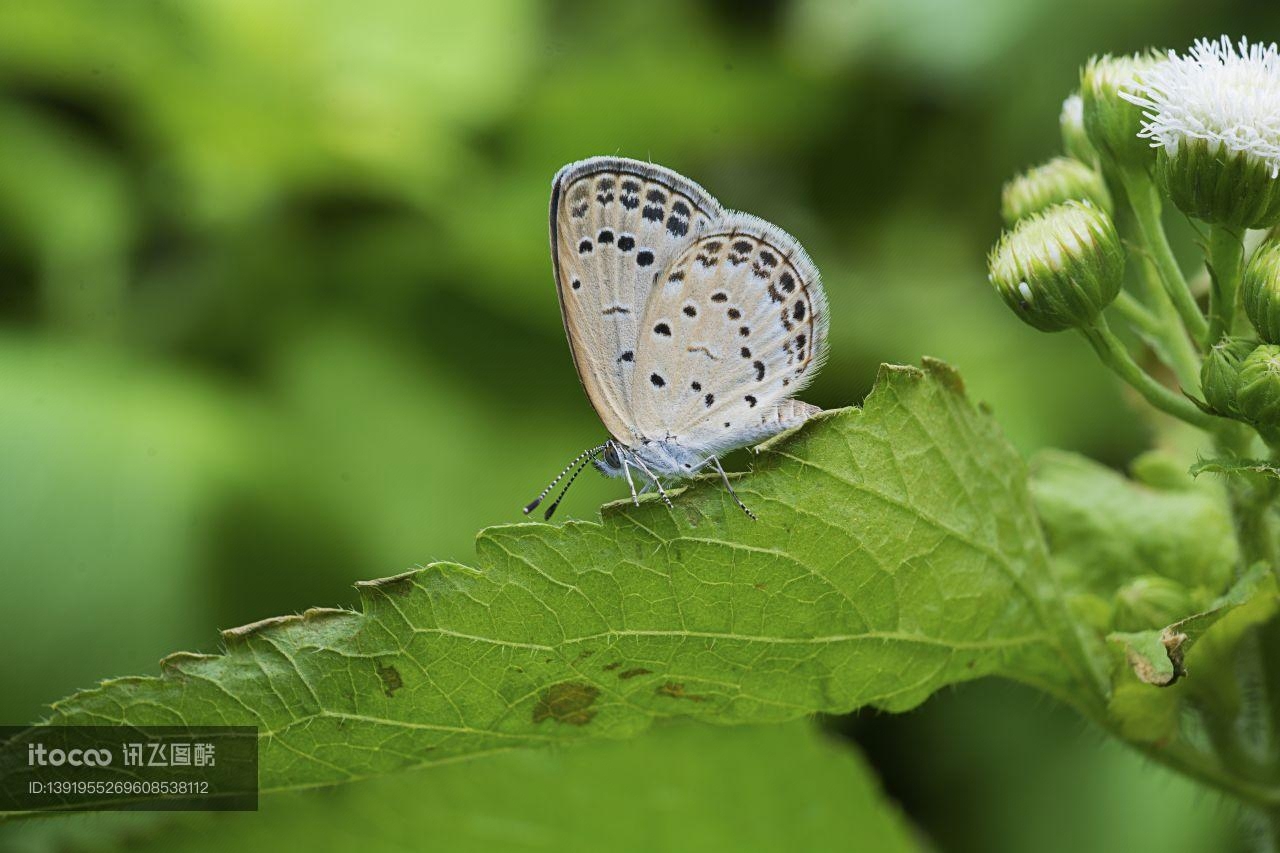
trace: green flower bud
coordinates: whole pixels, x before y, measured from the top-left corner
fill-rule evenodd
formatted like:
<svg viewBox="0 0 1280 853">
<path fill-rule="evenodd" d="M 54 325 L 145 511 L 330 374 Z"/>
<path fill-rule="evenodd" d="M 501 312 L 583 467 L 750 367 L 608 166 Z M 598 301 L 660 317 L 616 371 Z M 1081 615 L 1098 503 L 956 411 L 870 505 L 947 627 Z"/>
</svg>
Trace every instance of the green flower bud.
<svg viewBox="0 0 1280 853">
<path fill-rule="evenodd" d="M 1273 432 L 1280 427 L 1280 345 L 1263 344 L 1255 348 L 1244 361 L 1240 368 L 1236 396 L 1236 404 L 1240 415 L 1264 432 Z"/>
<path fill-rule="evenodd" d="M 1043 331 L 1056 331 L 1090 324 L 1116 297 L 1122 285 L 1125 255 L 1111 219 L 1106 213 L 1087 202 L 1069 201 L 1049 208 L 1021 221 L 1002 235 L 988 258 L 989 279 L 1005 301 L 1023 321 Z"/>
<path fill-rule="evenodd" d="M 1280 222 L 1280 180 L 1273 177 L 1270 163 L 1239 152 L 1232 152 L 1224 145 L 1200 139 L 1189 139 L 1180 144 L 1175 155 L 1165 148 L 1158 149 L 1156 178 L 1171 200 L 1183 213 L 1205 222 L 1245 229 L 1262 229 Z"/>
<path fill-rule="evenodd" d="M 1139 83 L 1121 96 L 1145 112 L 1141 135 L 1158 148 L 1157 178 L 1174 202 L 1184 213 L 1210 223 L 1248 229 L 1265 228 L 1280 222 L 1280 127 L 1276 106 L 1280 101 L 1280 53 L 1275 45 L 1251 44 L 1242 39 L 1237 46 L 1224 36 L 1217 40 L 1200 40 L 1184 55 L 1175 54 L 1142 73 Z"/>
<path fill-rule="evenodd" d="M 1114 631 L 1138 631 L 1161 628 L 1195 612 L 1191 594 L 1183 585 L 1171 579 L 1155 575 L 1143 575 L 1133 579 L 1119 589 L 1115 596 Z"/>
<path fill-rule="evenodd" d="M 1099 160 L 1098 153 L 1089 140 L 1084 126 L 1082 97 L 1077 91 L 1064 100 L 1059 119 L 1063 149 L 1068 156 L 1085 164 L 1096 165 Z"/>
<path fill-rule="evenodd" d="M 1040 212 L 1052 205 L 1071 200 L 1086 200 L 1110 214 L 1112 210 L 1112 201 L 1101 175 L 1093 169 L 1076 160 L 1059 157 L 1019 175 L 1005 184 L 1002 194 L 1002 212 L 1007 225 L 1011 226 L 1019 220 Z"/>
<path fill-rule="evenodd" d="M 1258 247 L 1244 270 L 1241 281 L 1241 294 L 1245 310 L 1253 326 L 1264 342 L 1280 344 L 1280 239 L 1271 238 Z"/>
<path fill-rule="evenodd" d="M 1212 347 L 1206 356 L 1201 369 L 1201 383 L 1206 402 L 1218 414 L 1232 416 L 1238 414 L 1237 397 L 1240 369 L 1244 361 L 1259 343 L 1254 339 L 1227 337 Z"/>
<path fill-rule="evenodd" d="M 1105 163 L 1114 166 L 1149 166 L 1156 157 L 1147 139 L 1138 138 L 1144 124 L 1141 108 L 1122 97 L 1122 93 L 1137 89 L 1141 75 L 1156 65 L 1161 60 L 1152 54 L 1136 54 L 1132 56 L 1113 57 L 1109 55 L 1091 58 L 1081 71 L 1081 90 L 1084 126 L 1089 140 Z"/>
</svg>

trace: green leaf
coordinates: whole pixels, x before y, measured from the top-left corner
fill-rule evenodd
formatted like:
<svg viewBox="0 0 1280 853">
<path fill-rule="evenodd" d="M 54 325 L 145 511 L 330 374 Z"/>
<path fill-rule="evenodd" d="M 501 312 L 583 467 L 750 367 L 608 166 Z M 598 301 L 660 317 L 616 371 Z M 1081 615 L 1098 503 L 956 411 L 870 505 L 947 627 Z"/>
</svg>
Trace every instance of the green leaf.
<svg viewBox="0 0 1280 853">
<path fill-rule="evenodd" d="M 1280 478 L 1280 468 L 1264 460 L 1256 460 L 1225 457 L 1204 460 L 1200 460 L 1190 468 L 1190 472 L 1193 477 L 1197 477 L 1201 474 L 1208 473 L 1227 475 L 1238 475 L 1257 474 L 1273 478 Z"/>
<path fill-rule="evenodd" d="M 1186 656 L 1205 633 L 1231 611 L 1258 598 L 1272 600 L 1271 609 L 1262 613 L 1263 620 L 1274 610 L 1275 582 L 1271 567 L 1259 563 L 1251 569 L 1224 595 L 1217 600 L 1211 608 L 1173 623 L 1159 630 L 1113 633 L 1107 639 L 1124 647 L 1127 660 L 1135 675 L 1145 683 L 1163 687 L 1174 684 L 1187 672 L 1184 663 Z"/>
<path fill-rule="evenodd" d="M 1171 490 L 1152 488 L 1083 457 L 1062 451 L 1045 451 L 1032 460 L 1032 490 L 1050 548 L 1064 584 L 1072 592 L 1097 594 L 1109 598 L 1129 580 L 1142 575 L 1162 576 L 1192 588 L 1205 587 L 1213 597 L 1226 588 L 1239 558 L 1229 512 L 1220 492 L 1210 484 L 1197 488 Z"/>
<path fill-rule="evenodd" d="M 415 849 L 600 851 L 709 850 L 770 851 L 844 849 L 893 852 L 917 849 L 897 808 L 885 801 L 869 768 L 856 751 L 827 740 L 811 725 L 800 721 L 782 726 L 722 728 L 699 725 L 658 726 L 642 741 L 605 741 L 563 750 L 518 750 L 476 761 L 357 782 L 332 792 L 293 792 L 263 800 L 259 814 L 203 813 L 174 820 L 157 816 L 109 815 L 29 822 L 11 827 L 10 844 L 27 851 L 68 849 L 68 842 L 87 835 L 101 851 L 106 837 L 116 838 L 110 849 L 172 853 L 275 849 L 285 837 L 291 848 L 316 852 L 360 850 L 369 853 Z"/>
<path fill-rule="evenodd" d="M 1033 684 L 1081 707 L 1101 702 L 1060 603 L 1025 485 L 1025 469 L 990 418 L 967 401 L 957 374 L 929 360 L 923 369 L 886 366 L 864 409 L 834 411 L 762 451 L 754 472 L 738 480 L 739 493 L 762 517 L 747 520 L 716 482 L 696 482 L 669 510 L 655 501 L 607 506 L 600 523 L 524 524 L 486 529 L 479 537 L 477 566 L 443 563 L 359 585 L 364 612 L 318 609 L 226 631 L 224 655 L 173 654 L 162 663 L 162 676 L 117 678 L 55 704 L 51 722 L 61 724 L 239 723 L 260 726 L 262 791 L 325 785 L 524 746 L 638 734 L 663 717 L 694 716 L 721 723 L 779 722 L 817 712 L 841 713 L 868 704 L 895 711 L 911 708 L 942 686 L 994 673 Z"/>
</svg>

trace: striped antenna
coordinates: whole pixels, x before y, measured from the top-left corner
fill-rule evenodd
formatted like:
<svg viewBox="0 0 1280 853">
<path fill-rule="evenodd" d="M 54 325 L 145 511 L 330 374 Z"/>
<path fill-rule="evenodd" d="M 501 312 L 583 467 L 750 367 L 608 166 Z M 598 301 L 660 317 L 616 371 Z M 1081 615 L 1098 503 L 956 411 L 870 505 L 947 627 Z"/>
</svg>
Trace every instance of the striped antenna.
<svg viewBox="0 0 1280 853">
<path fill-rule="evenodd" d="M 597 447 L 584 450 L 569 463 L 548 485 L 538 496 L 538 497 L 523 508 L 523 513 L 527 515 L 539 506 L 546 497 L 565 476 L 583 460 L 598 454 L 604 450 L 607 445 L 602 445 Z"/>
<path fill-rule="evenodd" d="M 574 472 L 552 504 L 548 506 L 544 514 L 544 520 L 549 520 L 552 516 L 576 479 L 585 468 L 594 458 L 600 452 L 604 450 L 605 446 L 601 446 L 592 450 L 588 456 Z"/>
</svg>

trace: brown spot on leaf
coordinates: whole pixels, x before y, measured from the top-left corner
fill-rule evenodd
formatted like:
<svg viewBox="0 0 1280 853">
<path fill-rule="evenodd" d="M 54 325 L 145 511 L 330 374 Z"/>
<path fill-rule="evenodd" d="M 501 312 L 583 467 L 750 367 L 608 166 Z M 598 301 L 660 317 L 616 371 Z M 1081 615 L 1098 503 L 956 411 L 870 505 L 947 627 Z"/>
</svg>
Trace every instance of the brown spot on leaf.
<svg viewBox="0 0 1280 853">
<path fill-rule="evenodd" d="M 658 687 L 655 692 L 659 695 L 666 696 L 677 699 L 684 699 L 695 702 L 702 702 L 707 700 L 708 696 L 686 693 L 684 684 L 675 682 L 667 682 Z"/>
<path fill-rule="evenodd" d="M 651 670 L 644 668 L 633 668 L 618 674 L 618 678 L 622 680 L 627 680 L 641 675 L 650 674 Z"/>
<path fill-rule="evenodd" d="M 395 692 L 403 686 L 403 682 L 400 674 L 396 667 L 390 665 L 385 667 L 380 664 L 375 663 L 378 676 L 382 682 L 384 693 L 390 699 Z"/>
<path fill-rule="evenodd" d="M 595 716 L 596 711 L 590 709 L 599 695 L 599 689 L 587 683 L 570 681 L 552 685 L 541 694 L 533 710 L 532 719 L 535 724 L 551 719 L 559 723 L 580 726 L 587 724 Z"/>
<path fill-rule="evenodd" d="M 621 661 L 616 661 L 606 665 L 602 668 L 606 671 L 611 671 L 616 669 L 621 666 Z"/>
</svg>

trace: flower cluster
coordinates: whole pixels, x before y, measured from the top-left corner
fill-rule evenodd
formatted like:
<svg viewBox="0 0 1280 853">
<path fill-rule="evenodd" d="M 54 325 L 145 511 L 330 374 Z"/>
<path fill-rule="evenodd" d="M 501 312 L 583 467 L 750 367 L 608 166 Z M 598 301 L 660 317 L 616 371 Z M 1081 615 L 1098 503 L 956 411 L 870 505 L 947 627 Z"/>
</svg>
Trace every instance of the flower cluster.
<svg viewBox="0 0 1280 853">
<path fill-rule="evenodd" d="M 1008 181 L 1002 194 L 1002 213 L 1008 227 L 988 257 L 989 278 L 1000 296 L 1022 320 L 1042 331 L 1080 330 L 1103 361 L 1159 409 L 1217 434 L 1234 420 L 1248 425 L 1280 451 L 1280 227 L 1266 237 L 1259 232 L 1280 225 L 1280 53 L 1275 46 L 1223 39 L 1197 41 L 1186 54 L 1149 52 L 1091 58 L 1081 70 L 1080 91 L 1064 100 L 1059 120 L 1065 153 Z M 1206 294 L 1191 286 L 1170 246 L 1161 212 L 1167 202 L 1205 225 Z M 1157 380 L 1110 329 L 1108 314 L 1132 328 L 1177 379 L 1176 390 Z M 1125 287 L 1126 245 L 1134 250 L 1138 275 L 1130 288 Z"/>
</svg>

